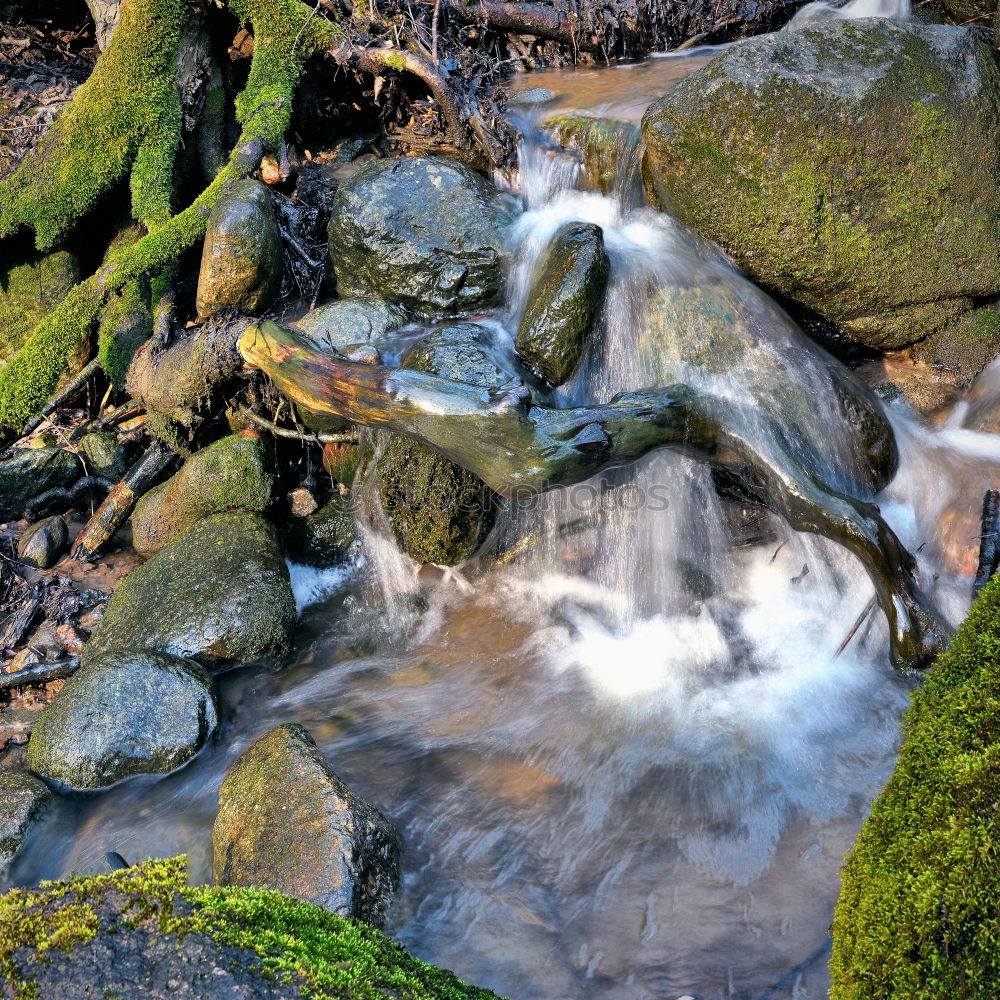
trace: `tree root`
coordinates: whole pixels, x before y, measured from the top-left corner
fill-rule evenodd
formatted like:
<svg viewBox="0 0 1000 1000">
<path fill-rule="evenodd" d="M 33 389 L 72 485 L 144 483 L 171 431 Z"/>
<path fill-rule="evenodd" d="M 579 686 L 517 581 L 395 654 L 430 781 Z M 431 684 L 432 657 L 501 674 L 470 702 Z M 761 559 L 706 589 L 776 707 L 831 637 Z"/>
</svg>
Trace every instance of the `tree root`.
<svg viewBox="0 0 1000 1000">
<path fill-rule="evenodd" d="M 87 476 L 80 479 L 70 487 L 51 489 L 35 497 L 26 507 L 24 513 L 25 519 L 29 521 L 35 521 L 43 509 L 55 500 L 60 500 L 69 503 L 75 503 L 79 497 L 86 492 L 95 488 L 101 488 L 108 492 L 115 487 L 115 482 L 104 477 L 98 476 Z"/>
</svg>

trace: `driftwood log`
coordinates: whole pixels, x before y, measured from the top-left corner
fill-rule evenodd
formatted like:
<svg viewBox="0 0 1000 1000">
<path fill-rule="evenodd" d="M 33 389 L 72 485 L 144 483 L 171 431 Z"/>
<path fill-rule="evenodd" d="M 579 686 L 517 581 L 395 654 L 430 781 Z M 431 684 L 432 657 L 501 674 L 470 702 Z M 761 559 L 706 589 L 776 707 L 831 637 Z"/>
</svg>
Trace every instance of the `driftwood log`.
<svg viewBox="0 0 1000 1000">
<path fill-rule="evenodd" d="M 726 464 L 734 456 L 762 482 L 769 506 L 797 530 L 815 533 L 839 542 L 862 560 L 875 586 L 877 599 L 890 625 L 892 661 L 902 669 L 925 667 L 945 643 L 946 629 L 914 578 L 914 561 L 874 506 L 839 492 L 809 474 L 785 448 L 777 431 L 762 443 L 741 435 L 739 419 L 725 400 L 679 385 L 618 395 L 607 404 L 561 409 L 534 406 L 530 391 L 517 380 L 491 391 L 418 372 L 349 361 L 274 323 L 263 323 L 244 332 L 238 347 L 246 363 L 264 372 L 284 395 L 304 408 L 406 435 L 434 449 L 479 476 L 489 487 L 508 498 L 582 481 L 603 470 L 628 464 L 657 448 L 670 447 L 711 463 Z"/>
</svg>

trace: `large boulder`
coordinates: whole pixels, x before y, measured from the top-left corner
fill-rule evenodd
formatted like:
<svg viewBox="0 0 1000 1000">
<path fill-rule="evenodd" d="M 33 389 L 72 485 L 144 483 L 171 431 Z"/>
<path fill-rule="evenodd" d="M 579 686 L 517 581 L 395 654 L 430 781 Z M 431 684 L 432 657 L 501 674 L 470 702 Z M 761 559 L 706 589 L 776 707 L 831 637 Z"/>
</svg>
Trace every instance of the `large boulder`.
<svg viewBox="0 0 1000 1000">
<path fill-rule="evenodd" d="M 19 986 L 18 996 L 52 999 L 89 997 L 188 1000 L 300 1000 L 303 996 L 382 1000 L 497 1000 L 491 992 L 463 984 L 450 973 L 424 964 L 377 930 L 271 891 L 189 886 L 183 857 L 167 861 L 152 861 L 107 875 L 72 878 L 37 889 L 15 889 L 0 898 L 0 966 L 8 983 Z"/>
<path fill-rule="evenodd" d="M 35 773 L 75 789 L 103 788 L 135 774 L 166 774 L 187 762 L 198 752 L 218 726 L 218 716 L 214 683 L 204 668 L 192 661 L 166 653 L 147 651 L 118 651 L 92 658 L 86 666 L 70 677 L 36 722 L 28 744 L 28 765 Z"/>
<path fill-rule="evenodd" d="M 80 462 L 72 453 L 54 447 L 16 448 L 10 457 L 0 462 L 0 521 L 20 518 L 28 504 L 41 494 L 51 489 L 66 487 L 75 481 L 82 473 Z"/>
<path fill-rule="evenodd" d="M 572 376 L 582 357 L 587 336 L 600 307 L 609 271 L 609 260 L 604 248 L 602 229 L 593 223 L 568 222 L 556 231 L 538 263 L 530 286 L 524 311 L 515 340 L 516 353 L 525 363 L 553 386 L 561 385 Z"/>
<path fill-rule="evenodd" d="M 392 303 L 376 297 L 360 297 L 337 300 L 314 308 L 293 324 L 317 342 L 341 352 L 350 347 L 363 344 L 375 344 L 386 334 L 406 324 L 409 320 L 407 313 Z"/>
<path fill-rule="evenodd" d="M 192 455 L 175 475 L 140 499 L 131 518 L 133 545 L 136 551 L 146 557 L 153 555 L 174 537 L 205 516 L 229 510 L 265 511 L 270 504 L 276 480 L 266 448 L 258 432 L 247 431 L 225 437 Z"/>
<path fill-rule="evenodd" d="M 337 914 L 381 926 L 399 878 L 397 836 L 390 822 L 373 806 L 350 790 L 328 766 L 307 730 L 298 724 L 277 727 L 251 745 L 231 767 L 220 789 L 219 810 L 213 831 L 213 871 L 216 884 L 272 889 L 321 906 Z"/>
<path fill-rule="evenodd" d="M 35 823 L 51 800 L 52 794 L 47 785 L 29 772 L 18 762 L 0 768 L 0 878 L 4 875 L 23 843 L 28 830 Z"/>
<path fill-rule="evenodd" d="M 330 255 L 340 295 L 376 295 L 403 305 L 424 316 L 449 315 L 483 308 L 497 301 L 501 288 L 503 243 L 495 189 L 469 167 L 447 158 L 416 157 L 392 160 L 375 160 L 366 164 L 337 190 L 329 230 Z"/>
<path fill-rule="evenodd" d="M 206 318 L 222 307 L 233 306 L 255 315 L 271 303 L 280 290 L 282 271 L 282 244 L 270 196 L 265 186 L 258 181 L 246 179 L 234 184 L 223 194 L 213 209 L 207 227 L 197 291 L 197 310 L 199 317 Z"/>
<path fill-rule="evenodd" d="M 289 577 L 273 526 L 260 515 L 247 512 L 225 512 L 200 519 L 122 581 L 112 596 L 82 655 L 85 665 L 113 650 L 144 649 L 160 650 L 207 663 L 279 658 L 288 652 L 297 615 Z"/>
<path fill-rule="evenodd" d="M 652 203 L 722 246 L 757 281 L 832 321 L 856 341 L 878 349 L 900 348 L 932 333 L 972 306 L 972 300 L 1000 293 L 1000 165 L 997 142 L 982 139 L 1000 133 L 1000 68 L 991 47 L 972 29 L 875 19 L 835 21 L 751 39 L 733 46 L 650 107 L 643 118 L 645 182 Z"/>
</svg>

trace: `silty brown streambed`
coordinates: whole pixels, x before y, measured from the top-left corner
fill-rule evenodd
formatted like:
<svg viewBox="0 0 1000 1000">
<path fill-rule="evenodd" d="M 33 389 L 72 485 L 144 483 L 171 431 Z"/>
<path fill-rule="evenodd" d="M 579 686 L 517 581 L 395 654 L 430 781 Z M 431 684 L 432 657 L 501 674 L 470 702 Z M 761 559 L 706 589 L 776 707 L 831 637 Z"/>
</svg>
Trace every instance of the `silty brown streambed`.
<svg viewBox="0 0 1000 1000">
<path fill-rule="evenodd" d="M 188 852 L 195 881 L 209 878 L 212 822 L 225 769 L 254 739 L 282 721 L 306 724 L 340 777 L 394 819 L 403 834 L 403 888 L 390 913 L 389 931 L 419 956 L 517 1000 L 659 1000 L 689 993 L 702 1000 L 825 997 L 828 933 L 842 859 L 893 763 L 909 683 L 890 670 L 884 621 L 873 614 L 839 656 L 836 651 L 873 593 L 862 565 L 833 543 L 794 533 L 773 519 L 753 544 L 737 544 L 707 471 L 684 458 L 660 453 L 580 488 L 556 491 L 530 509 L 508 510 L 501 530 L 508 539 L 530 539 L 518 558 L 445 572 L 419 571 L 372 525 L 352 571 L 292 571 L 304 612 L 298 654 L 283 670 L 247 667 L 219 678 L 223 721 L 218 737 L 189 767 L 160 781 L 132 780 L 99 796 L 64 796 L 11 872 L 14 883 L 102 869 L 106 850 L 133 861 Z M 780 311 L 715 253 L 666 219 L 621 197 L 580 192 L 574 163 L 532 143 L 528 127 L 517 186 L 525 211 L 511 229 L 513 269 L 507 303 L 489 321 L 498 354 L 508 353 L 531 267 L 557 225 L 575 219 L 601 224 L 613 271 L 605 305 L 584 369 L 558 393 L 563 404 L 657 383 L 685 362 L 674 348 L 653 351 L 639 314 L 651 287 L 722 288 L 759 322 L 781 324 Z M 981 487 L 1000 461 L 995 436 L 963 429 L 964 409 L 932 429 L 900 409 L 891 412 L 902 455 L 901 471 L 879 501 L 950 620 L 958 620 L 968 603 L 968 559 Z M 747 421 L 766 403 L 761 371 L 707 372 L 683 372 L 747 402 Z M 643 66 L 579 74 L 601 80 L 575 107 L 613 115 L 616 83 L 681 61 L 655 60 Z M 784 361 L 822 389 L 818 355 L 793 345 Z M 837 455 L 836 435 L 817 395 L 812 430 Z M 960 552 L 933 542 L 950 513 L 971 528 L 954 532 Z"/>
</svg>

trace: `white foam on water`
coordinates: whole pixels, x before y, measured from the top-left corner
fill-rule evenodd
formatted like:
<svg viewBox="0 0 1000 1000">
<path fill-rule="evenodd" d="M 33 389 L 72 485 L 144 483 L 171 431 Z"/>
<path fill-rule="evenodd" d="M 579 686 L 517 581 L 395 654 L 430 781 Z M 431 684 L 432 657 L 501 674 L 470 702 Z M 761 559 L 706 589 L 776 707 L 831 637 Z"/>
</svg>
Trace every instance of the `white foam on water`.
<svg viewBox="0 0 1000 1000">
<path fill-rule="evenodd" d="M 296 605 L 297 614 L 301 615 L 305 608 L 323 602 L 334 594 L 344 589 L 357 574 L 359 567 L 350 563 L 329 568 L 321 569 L 291 562 L 286 560 L 290 575 L 292 589 Z"/>
</svg>

